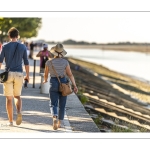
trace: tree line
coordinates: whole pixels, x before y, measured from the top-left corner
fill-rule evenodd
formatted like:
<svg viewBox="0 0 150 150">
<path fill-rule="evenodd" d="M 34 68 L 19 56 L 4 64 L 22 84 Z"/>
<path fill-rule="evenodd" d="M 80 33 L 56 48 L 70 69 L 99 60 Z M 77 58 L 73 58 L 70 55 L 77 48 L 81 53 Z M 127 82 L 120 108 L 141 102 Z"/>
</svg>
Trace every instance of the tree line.
<svg viewBox="0 0 150 150">
<path fill-rule="evenodd" d="M 8 40 L 8 38 L 7 34 L 8 30 L 12 27 L 16 27 L 19 31 L 20 36 L 20 40 L 33 37 L 36 37 L 40 28 L 41 28 L 42 23 L 42 19 L 40 18 L 2 18 L 1 16 L 0 21 L 0 42 L 3 42 Z"/>
<path fill-rule="evenodd" d="M 92 43 L 84 41 L 77 41 L 70 39 L 66 40 L 61 43 L 64 44 L 68 45 L 66 44 L 71 45 L 150 45 L 150 43 L 140 43 L 132 42 L 134 43 L 128 42 L 123 42 L 111 43 L 107 43 L 103 44 L 105 43 L 100 43 L 92 42 Z M 51 44 L 55 44 L 58 42 L 51 41 L 47 41 L 47 43 Z"/>
</svg>

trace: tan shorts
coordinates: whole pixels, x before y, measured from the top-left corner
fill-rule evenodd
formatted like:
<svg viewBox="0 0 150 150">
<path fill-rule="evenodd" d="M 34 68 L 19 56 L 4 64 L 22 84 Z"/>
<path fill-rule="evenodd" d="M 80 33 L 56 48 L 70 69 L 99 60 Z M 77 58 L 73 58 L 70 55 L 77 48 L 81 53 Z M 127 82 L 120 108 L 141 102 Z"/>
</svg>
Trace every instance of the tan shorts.
<svg viewBox="0 0 150 150">
<path fill-rule="evenodd" d="M 3 91 L 5 96 L 20 96 L 21 94 L 23 83 L 23 77 L 24 79 L 23 73 L 19 72 L 9 72 L 8 76 L 8 80 L 4 83 L 3 84 Z"/>
</svg>

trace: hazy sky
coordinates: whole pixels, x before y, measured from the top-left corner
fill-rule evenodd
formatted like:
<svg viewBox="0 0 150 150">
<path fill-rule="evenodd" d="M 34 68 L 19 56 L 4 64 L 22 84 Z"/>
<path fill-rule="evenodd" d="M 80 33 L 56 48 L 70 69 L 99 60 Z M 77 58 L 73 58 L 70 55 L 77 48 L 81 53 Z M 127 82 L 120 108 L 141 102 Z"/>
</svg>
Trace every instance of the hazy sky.
<svg viewBox="0 0 150 150">
<path fill-rule="evenodd" d="M 98 42 L 96 43 L 118 42 L 127 42 L 125 41 L 134 42 L 150 42 L 150 12 L 96 12 L 88 12 L 70 13 L 72 12 L 64 13 L 62 11 L 61 15 L 60 13 L 50 13 L 44 16 L 42 16 L 42 23 L 43 21 L 42 27 L 39 31 L 38 36 L 36 39 L 44 39 L 50 41 L 60 41 L 60 42 L 68 39 L 72 39 L 77 41 Z"/>
<path fill-rule="evenodd" d="M 52 1 L 48 4 L 49 0 L 45 0 L 44 6 L 42 3 L 36 3 L 33 1 L 28 2 L 23 4 L 23 7 L 17 7 L 14 9 L 21 12 L 5 12 L 7 10 L 11 11 L 14 7 L 7 5 L 7 8 L 3 7 L 0 9 L 5 11 L 4 12 L 0 12 L 0 16 L 7 17 L 42 17 L 43 22 L 42 27 L 39 31 L 37 39 L 44 39 L 48 41 L 62 41 L 70 39 L 78 41 L 82 41 L 102 43 L 115 42 L 150 42 L 150 17 L 149 4 L 149 0 L 88 0 L 75 0 L 77 1 L 63 0 L 64 1 L 58 0 Z M 92 11 L 102 11 L 100 12 L 90 12 Z M 19 0 L 14 0 L 19 3 Z M 1 1 L 5 3 L 5 1 Z M 24 10 L 27 12 L 23 12 Z"/>
</svg>

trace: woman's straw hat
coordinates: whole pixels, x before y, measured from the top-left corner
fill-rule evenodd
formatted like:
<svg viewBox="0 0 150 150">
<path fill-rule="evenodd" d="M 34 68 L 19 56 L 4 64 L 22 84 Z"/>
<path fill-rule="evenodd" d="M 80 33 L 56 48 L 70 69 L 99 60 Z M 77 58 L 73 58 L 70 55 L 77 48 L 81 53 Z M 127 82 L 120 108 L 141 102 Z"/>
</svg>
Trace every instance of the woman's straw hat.
<svg viewBox="0 0 150 150">
<path fill-rule="evenodd" d="M 67 53 L 64 49 L 62 44 L 57 44 L 57 45 L 51 48 L 50 52 L 55 56 L 63 56 L 64 57 Z"/>
</svg>

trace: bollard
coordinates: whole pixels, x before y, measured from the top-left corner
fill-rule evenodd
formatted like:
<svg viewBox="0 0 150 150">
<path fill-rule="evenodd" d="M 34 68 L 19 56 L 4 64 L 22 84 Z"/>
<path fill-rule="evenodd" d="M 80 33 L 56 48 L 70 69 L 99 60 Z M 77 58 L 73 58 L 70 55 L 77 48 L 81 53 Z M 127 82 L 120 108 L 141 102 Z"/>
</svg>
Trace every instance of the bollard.
<svg viewBox="0 0 150 150">
<path fill-rule="evenodd" d="M 34 65 L 33 78 L 33 88 L 35 88 L 35 70 L 36 64 L 36 60 L 34 60 Z"/>
</svg>

